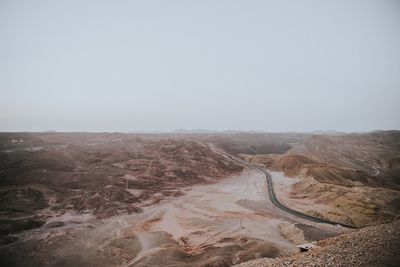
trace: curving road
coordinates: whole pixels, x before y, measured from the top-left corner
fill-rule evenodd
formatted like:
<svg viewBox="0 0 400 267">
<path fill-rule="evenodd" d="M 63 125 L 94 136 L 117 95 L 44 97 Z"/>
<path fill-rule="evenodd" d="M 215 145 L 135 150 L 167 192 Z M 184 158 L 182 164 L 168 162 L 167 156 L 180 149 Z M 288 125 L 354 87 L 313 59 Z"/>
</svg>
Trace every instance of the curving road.
<svg viewBox="0 0 400 267">
<path fill-rule="evenodd" d="M 269 172 L 263 168 L 258 167 L 236 157 L 231 155 L 224 152 L 217 151 L 222 155 L 233 160 L 238 162 L 250 168 L 260 172 L 265 175 L 268 187 L 268 192 L 269 198 L 274 205 L 279 208 L 298 217 L 311 221 L 319 223 L 324 223 L 334 225 L 339 225 L 343 227 L 356 229 L 357 227 L 350 225 L 345 224 L 324 219 L 312 216 L 290 208 L 285 205 L 278 200 L 274 191 L 272 178 Z"/>
<path fill-rule="evenodd" d="M 324 219 L 312 216 L 287 207 L 278 200 L 276 196 L 275 192 L 273 188 L 273 183 L 272 178 L 269 172 L 263 169 L 255 167 L 252 168 L 256 169 L 264 174 L 266 178 L 268 186 L 268 192 L 269 198 L 274 205 L 279 208 L 285 211 L 295 215 L 304 219 L 305 219 L 319 223 L 325 223 L 335 225 L 339 225 L 343 227 L 350 228 L 356 228 L 356 227 L 349 225 Z"/>
</svg>

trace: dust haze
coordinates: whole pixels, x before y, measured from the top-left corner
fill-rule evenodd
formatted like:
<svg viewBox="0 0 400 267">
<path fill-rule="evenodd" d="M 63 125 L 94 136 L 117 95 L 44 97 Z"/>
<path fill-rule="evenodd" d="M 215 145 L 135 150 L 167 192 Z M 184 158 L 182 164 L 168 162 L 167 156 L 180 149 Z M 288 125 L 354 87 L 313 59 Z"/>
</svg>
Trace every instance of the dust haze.
<svg viewBox="0 0 400 267">
<path fill-rule="evenodd" d="M 117 4 L 106 1 L 62 1 L 0 1 L 0 130 L 5 131 L 151 131 L 183 129 L 285 131 L 335 130 L 348 132 L 399 129 L 400 72 L 400 34 L 400 4 L 396 1 L 337 1 L 333 2 L 257 1 L 199 1 L 195 3 L 183 1 L 121 1 Z"/>
<path fill-rule="evenodd" d="M 2 0 L 0 6 L 0 266 L 15 267 L 162 267 L 357 266 L 400 266 L 400 75 L 400 3 L 396 1 L 361 0 L 341 1 L 159 1 L 46 1 Z"/>
</svg>

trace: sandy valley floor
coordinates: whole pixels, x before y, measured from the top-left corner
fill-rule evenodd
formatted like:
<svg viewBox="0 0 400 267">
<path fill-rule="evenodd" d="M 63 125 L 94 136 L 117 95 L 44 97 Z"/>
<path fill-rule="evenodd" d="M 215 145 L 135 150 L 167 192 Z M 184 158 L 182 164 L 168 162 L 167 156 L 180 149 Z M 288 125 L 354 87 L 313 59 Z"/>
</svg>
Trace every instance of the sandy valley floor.
<svg viewBox="0 0 400 267">
<path fill-rule="evenodd" d="M 45 230 L 41 229 L 30 231 L 25 238 L 30 240 L 28 248 L 24 243 L 18 242 L 14 244 L 36 256 L 33 261 L 23 257 L 17 258 L 18 263 L 28 262 L 32 265 L 69 266 L 75 265 L 96 266 L 153 266 L 162 264 L 166 266 L 180 266 L 229 265 L 260 257 L 274 257 L 293 254 L 298 251 L 296 243 L 337 235 L 345 230 L 338 227 L 313 223 L 299 219 L 276 208 L 269 202 L 263 174 L 253 170 L 246 169 L 243 173 L 210 185 L 197 185 L 185 189 L 183 196 L 163 200 L 161 203 L 151 205 L 145 208 L 143 212 L 138 214 L 115 216 L 101 221 L 91 220 L 91 216 L 64 216 L 56 220 L 65 222 L 65 226 Z M 2 253 L 8 253 L 3 248 Z"/>
</svg>

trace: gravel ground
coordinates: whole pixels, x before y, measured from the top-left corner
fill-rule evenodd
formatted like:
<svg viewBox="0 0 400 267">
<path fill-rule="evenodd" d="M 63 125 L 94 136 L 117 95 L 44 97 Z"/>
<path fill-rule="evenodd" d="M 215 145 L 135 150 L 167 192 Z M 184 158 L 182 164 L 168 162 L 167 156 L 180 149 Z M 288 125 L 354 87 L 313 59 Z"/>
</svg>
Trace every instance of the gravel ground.
<svg viewBox="0 0 400 267">
<path fill-rule="evenodd" d="M 236 265 L 236 267 L 285 266 L 394 266 L 400 266 L 400 219 L 391 223 L 364 228 L 358 231 L 345 234 L 332 238 L 321 241 L 318 244 L 320 247 L 305 253 L 300 253 L 289 257 L 272 259 L 265 258 L 251 261 Z"/>
</svg>

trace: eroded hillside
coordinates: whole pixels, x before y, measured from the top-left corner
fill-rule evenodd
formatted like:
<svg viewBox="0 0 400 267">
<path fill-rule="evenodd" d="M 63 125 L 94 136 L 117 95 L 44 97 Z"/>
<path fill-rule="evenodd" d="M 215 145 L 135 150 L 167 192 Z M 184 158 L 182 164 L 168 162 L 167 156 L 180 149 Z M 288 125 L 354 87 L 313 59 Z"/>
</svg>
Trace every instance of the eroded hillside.
<svg viewBox="0 0 400 267">
<path fill-rule="evenodd" d="M 212 182 L 231 174 L 241 172 L 242 167 L 213 152 L 208 146 L 192 141 L 151 138 L 144 138 L 119 134 L 14 134 L 7 135 L 3 134 L 0 155 L 0 236 L 3 243 L 12 242 L 9 234 L 43 226 L 50 223 L 49 227 L 64 224 L 64 222 L 54 222 L 54 218 L 65 213 L 80 214 L 92 214 L 100 219 L 116 215 L 140 212 L 142 207 L 156 203 L 167 197 L 177 196 L 183 194 L 180 189 L 195 184 Z M 16 143 L 10 142 L 13 138 L 24 141 Z"/>
<path fill-rule="evenodd" d="M 294 207 L 306 213 L 335 221 L 353 225 L 358 227 L 390 221 L 400 214 L 400 194 L 398 182 L 398 172 L 400 165 L 396 163 L 400 153 L 400 134 L 396 132 L 383 132 L 381 133 L 343 135 L 335 136 L 311 136 L 303 142 L 294 145 L 292 149 L 283 154 L 251 155 L 243 155 L 243 157 L 255 163 L 263 165 L 270 170 L 282 172 L 287 176 L 301 179 L 284 187 L 278 187 L 281 191 L 281 200 L 289 206 Z M 325 208 L 313 208 L 312 203 L 320 206 L 324 204 Z"/>
<path fill-rule="evenodd" d="M 292 255 L 298 252 L 296 245 L 336 236 L 351 229 L 311 221 L 277 208 L 270 200 L 265 174 L 236 157 L 239 155 L 251 162 L 268 168 L 272 176 L 277 197 L 289 207 L 316 216 L 359 227 L 393 220 L 399 215 L 398 154 L 398 132 L 338 136 L 301 134 L 154 134 L 24 133 L 0 134 L 0 266 L 160 266 L 228 266 L 260 257 L 279 257 Z"/>
</svg>

